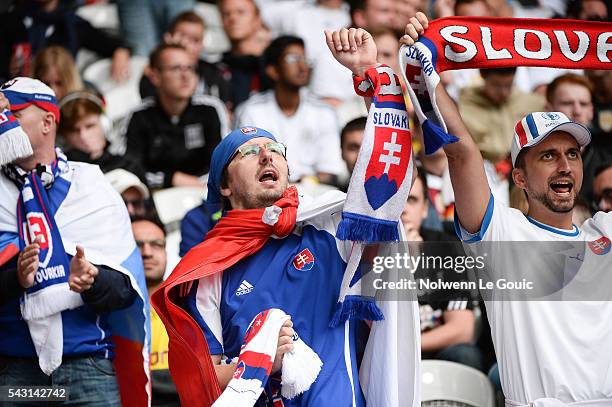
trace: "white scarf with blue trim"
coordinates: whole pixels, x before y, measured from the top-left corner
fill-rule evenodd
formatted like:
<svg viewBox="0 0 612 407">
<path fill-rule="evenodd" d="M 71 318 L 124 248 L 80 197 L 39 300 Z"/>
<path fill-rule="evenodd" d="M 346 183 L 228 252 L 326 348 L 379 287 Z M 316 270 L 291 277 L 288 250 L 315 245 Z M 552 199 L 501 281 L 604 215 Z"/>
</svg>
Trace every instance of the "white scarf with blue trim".
<svg viewBox="0 0 612 407">
<path fill-rule="evenodd" d="M 77 243 L 84 246 L 88 262 L 107 266 L 129 276 L 133 288 L 138 292 L 140 299 L 127 309 L 119 311 L 111 324 L 116 323 L 121 327 L 131 325 L 130 331 L 137 341 L 142 342 L 148 335 L 148 306 L 146 288 L 142 266 L 132 233 L 128 214 L 122 199 L 106 180 L 98 167 L 93 165 L 66 161 L 58 150 L 57 176 L 48 192 L 48 216 L 43 219 L 47 221 L 52 216 L 61 239 L 44 237 L 54 245 L 50 248 L 57 255 L 63 249 L 65 255 L 75 256 Z M 57 269 L 44 271 L 47 253 L 41 251 L 41 265 L 35 278 L 41 282 L 27 291 L 22 300 L 22 313 L 26 320 L 39 357 L 39 364 L 44 373 L 51 374 L 61 363 L 63 340 L 60 311 L 82 305 L 80 294 L 72 293 Z M 22 191 L 6 176 L 0 175 L 0 243 L 9 245 L 19 239 L 18 212 L 20 196 L 27 194 L 25 185 Z M 148 364 L 148 345 L 143 348 L 143 360 Z M 33 224 L 24 230 L 34 231 L 38 227 Z M 69 264 L 64 270 L 66 281 L 69 274 Z M 125 324 L 121 323 L 128 314 L 131 321 Z M 63 301 L 62 297 L 72 297 L 70 301 Z M 37 216 L 36 222 L 44 218 Z M 43 286 L 43 280 L 49 284 Z M 132 260 L 138 258 L 137 264 Z"/>
</svg>

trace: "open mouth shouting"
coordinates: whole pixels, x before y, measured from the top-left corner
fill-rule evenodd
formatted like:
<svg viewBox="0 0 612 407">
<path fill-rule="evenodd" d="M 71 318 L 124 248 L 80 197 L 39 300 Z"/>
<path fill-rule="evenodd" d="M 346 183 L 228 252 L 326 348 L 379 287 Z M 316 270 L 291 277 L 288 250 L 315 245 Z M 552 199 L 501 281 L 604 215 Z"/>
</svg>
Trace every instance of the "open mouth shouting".
<svg viewBox="0 0 612 407">
<path fill-rule="evenodd" d="M 277 170 L 271 167 L 268 167 L 263 170 L 259 173 L 258 181 L 262 184 L 266 186 L 275 186 L 279 178 L 279 175 Z"/>
<path fill-rule="evenodd" d="M 550 189 L 558 196 L 564 198 L 570 197 L 574 186 L 573 180 L 567 179 L 561 180 L 555 180 L 549 183 Z"/>
</svg>

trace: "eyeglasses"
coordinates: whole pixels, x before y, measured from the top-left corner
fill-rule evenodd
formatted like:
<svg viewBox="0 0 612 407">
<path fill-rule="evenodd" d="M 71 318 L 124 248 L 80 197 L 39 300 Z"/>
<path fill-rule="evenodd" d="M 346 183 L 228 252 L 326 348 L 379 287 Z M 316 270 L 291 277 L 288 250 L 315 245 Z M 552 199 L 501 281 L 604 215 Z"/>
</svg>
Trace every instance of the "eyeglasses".
<svg viewBox="0 0 612 407">
<path fill-rule="evenodd" d="M 285 54 L 284 59 L 285 63 L 290 64 L 295 64 L 301 62 L 307 65 L 311 65 L 308 59 L 303 55 L 291 54 Z"/>
<path fill-rule="evenodd" d="M 160 250 L 165 248 L 166 243 L 164 239 L 154 239 L 152 240 L 136 240 L 136 244 L 140 250 L 147 244 L 151 246 L 152 248 Z"/>
<path fill-rule="evenodd" d="M 167 71 L 174 75 L 176 75 L 180 73 L 190 73 L 194 74 L 197 72 L 196 67 L 195 65 L 170 65 L 172 66 L 160 67 L 159 70 L 162 71 Z"/>
<path fill-rule="evenodd" d="M 243 157 L 253 157 L 259 155 L 262 147 L 256 144 L 249 144 L 239 147 L 234 156 L 234 157 L 239 154 Z M 269 152 L 279 154 L 286 158 L 286 147 L 284 144 L 277 142 L 271 142 L 264 145 L 263 148 Z"/>
</svg>

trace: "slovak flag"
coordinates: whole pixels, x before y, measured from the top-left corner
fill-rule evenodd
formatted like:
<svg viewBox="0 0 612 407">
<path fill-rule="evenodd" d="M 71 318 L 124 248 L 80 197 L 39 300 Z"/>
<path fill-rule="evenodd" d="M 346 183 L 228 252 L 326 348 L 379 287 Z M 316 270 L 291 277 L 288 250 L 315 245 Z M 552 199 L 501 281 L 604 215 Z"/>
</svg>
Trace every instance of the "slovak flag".
<svg viewBox="0 0 612 407">
<path fill-rule="evenodd" d="M 360 87 L 367 88 L 362 84 L 366 80 L 370 82 L 372 102 L 369 113 L 364 134 L 364 138 L 350 182 L 341 222 L 337 231 L 337 237 L 342 240 L 350 240 L 358 242 L 399 241 L 398 222 L 408 196 L 412 181 L 413 164 L 411 135 L 404 97 L 398 76 L 387 66 L 383 65 L 369 70 L 365 73 L 366 78 L 355 82 L 357 91 L 363 93 Z"/>
<path fill-rule="evenodd" d="M 315 259 L 311 251 L 307 247 L 295 256 L 292 263 L 295 268 L 300 271 L 307 271 L 312 269 L 314 265 Z"/>
<path fill-rule="evenodd" d="M 390 127 L 376 127 L 375 129 L 373 153 L 366 169 L 364 187 L 368 201 L 374 210 L 378 209 L 396 194 L 406 175 L 409 161 L 410 163 L 411 141 L 410 131 L 406 130 L 397 129 Z"/>
<path fill-rule="evenodd" d="M 597 255 L 605 255 L 610 252 L 612 244 L 609 238 L 603 236 L 598 239 L 587 243 L 592 252 Z"/>
</svg>

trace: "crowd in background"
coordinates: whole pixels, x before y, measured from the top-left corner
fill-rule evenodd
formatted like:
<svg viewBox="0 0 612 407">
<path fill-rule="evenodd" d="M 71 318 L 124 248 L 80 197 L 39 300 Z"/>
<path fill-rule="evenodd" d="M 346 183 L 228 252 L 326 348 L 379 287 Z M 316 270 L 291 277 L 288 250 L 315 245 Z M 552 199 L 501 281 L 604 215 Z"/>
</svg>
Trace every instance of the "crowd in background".
<svg viewBox="0 0 612 407">
<path fill-rule="evenodd" d="M 205 5 L 220 17 L 220 27 L 204 20 L 201 5 L 193 0 L 117 0 L 113 2 L 90 0 L 16 0 L 3 11 L 0 29 L 0 81 L 23 75 L 38 78 L 54 90 L 62 110 L 58 138 L 68 159 L 98 164 L 124 200 L 133 219 L 134 234 L 141 249 L 151 289 L 158 285 L 166 270 L 165 231 L 155 212 L 152 196 L 156 191 L 173 187 L 205 188 L 212 150 L 231 129 L 240 126 L 257 126 L 269 131 L 286 146 L 291 181 L 313 194 L 334 187 L 345 191 L 361 145 L 367 112 L 363 100 L 354 93 L 350 72 L 335 61 L 326 46 L 323 31 L 352 26 L 368 29 L 377 44 L 379 60 L 399 72 L 397 57 L 404 25 L 419 10 L 431 17 L 466 16 L 565 18 L 609 22 L 610 3 L 602 0 L 349 0 L 223 0 Z M 593 131 L 593 142 L 582 152 L 585 174 L 574 222 L 579 225 L 597 210 L 612 211 L 612 71 L 591 71 L 520 67 L 501 69 L 449 71 L 441 77 L 485 159 L 487 174 L 494 197 L 526 213 L 526 200 L 522 191 L 511 184 L 510 145 L 516 122 L 532 111 L 559 111 Z M 495 362 L 482 307 L 464 292 L 444 301 L 432 301 L 425 292 L 420 298 L 423 356 L 462 362 L 486 373 Z M 419 161 L 419 173 L 401 218 L 410 241 L 452 241 L 453 195 L 444 151 L 425 157 L 417 127 L 412 147 Z M 119 87 L 138 74 L 134 97 L 143 101 L 126 109 L 120 117 L 108 117 L 107 85 L 81 77 L 86 66 L 76 67 L 84 49 L 96 54 L 96 59 L 109 59 L 107 76 Z M 182 222 L 180 256 L 202 240 L 221 214 L 209 213 L 204 203 L 189 211 Z M 120 25 L 114 30 L 102 29 L 82 16 L 81 10 L 101 4 L 114 4 Z M 163 345 L 152 362 L 167 370 Z M 132 62 L 139 57 L 147 60 L 140 73 Z M 157 383 L 159 391 L 172 400 L 172 391 Z M 168 383 L 169 375 L 158 383 Z"/>
</svg>

